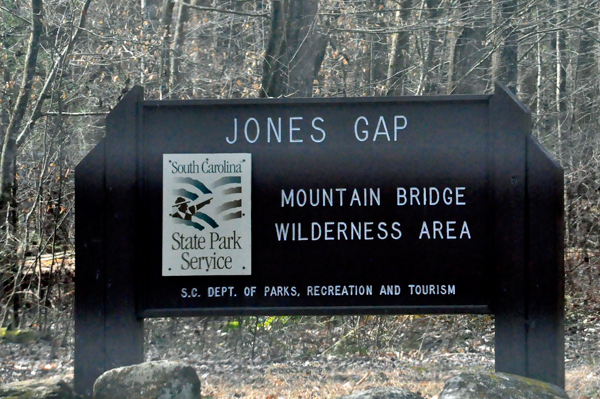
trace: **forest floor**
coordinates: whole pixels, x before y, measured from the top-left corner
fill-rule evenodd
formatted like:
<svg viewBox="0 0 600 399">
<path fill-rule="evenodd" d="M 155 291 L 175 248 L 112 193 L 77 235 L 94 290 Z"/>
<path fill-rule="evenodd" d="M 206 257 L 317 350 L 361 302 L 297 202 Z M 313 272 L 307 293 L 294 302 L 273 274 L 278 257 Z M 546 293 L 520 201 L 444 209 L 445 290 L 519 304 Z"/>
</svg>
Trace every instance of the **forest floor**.
<svg viewBox="0 0 600 399">
<path fill-rule="evenodd" d="M 433 399 L 442 391 L 445 380 L 467 370 L 494 370 L 494 320 L 492 315 L 450 315 L 438 316 L 418 315 L 380 316 L 202 317 L 145 319 L 145 360 L 180 360 L 193 366 L 200 377 L 203 397 L 217 399 L 333 398 L 378 386 L 399 386 Z M 593 262 L 566 262 L 566 290 L 565 351 L 566 389 L 571 399 L 600 399 L 600 259 Z M 58 376 L 69 382 L 73 380 L 73 290 L 71 270 L 62 286 L 57 289 L 52 308 L 38 309 L 33 306 L 21 318 L 23 324 L 46 331 L 30 343 L 21 344 L 0 340 L 0 384 L 29 379 L 41 379 Z"/>
<path fill-rule="evenodd" d="M 456 316 L 360 316 L 312 317 L 224 317 L 173 319 L 151 319 L 146 321 L 146 360 L 181 360 L 195 367 L 202 383 L 202 395 L 213 399 L 238 398 L 276 399 L 283 398 L 332 398 L 378 386 L 398 386 L 407 388 L 427 398 L 434 398 L 441 392 L 445 379 L 467 370 L 492 370 L 494 365 L 494 343 L 493 316 L 460 315 Z M 566 322 L 566 389 L 571 399 L 600 398 L 600 318 L 598 308 L 584 301 L 569 304 Z M 0 384 L 32 378 L 39 379 L 60 375 L 64 380 L 73 380 L 73 355 L 72 334 L 60 331 L 62 342 L 42 337 L 29 344 L 16 344 L 0 340 Z"/>
</svg>

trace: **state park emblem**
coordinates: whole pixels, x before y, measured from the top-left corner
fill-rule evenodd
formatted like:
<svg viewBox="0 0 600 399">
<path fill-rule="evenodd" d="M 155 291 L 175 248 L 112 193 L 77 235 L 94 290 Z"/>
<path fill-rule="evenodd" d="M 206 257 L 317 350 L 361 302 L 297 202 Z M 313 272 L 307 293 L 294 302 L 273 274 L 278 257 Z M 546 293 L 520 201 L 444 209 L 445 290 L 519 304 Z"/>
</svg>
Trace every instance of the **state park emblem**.
<svg viewBox="0 0 600 399">
<path fill-rule="evenodd" d="M 206 276 L 229 275 L 251 275 L 251 154 L 224 153 L 220 154 L 163 154 L 163 227 L 162 276 Z"/>
</svg>

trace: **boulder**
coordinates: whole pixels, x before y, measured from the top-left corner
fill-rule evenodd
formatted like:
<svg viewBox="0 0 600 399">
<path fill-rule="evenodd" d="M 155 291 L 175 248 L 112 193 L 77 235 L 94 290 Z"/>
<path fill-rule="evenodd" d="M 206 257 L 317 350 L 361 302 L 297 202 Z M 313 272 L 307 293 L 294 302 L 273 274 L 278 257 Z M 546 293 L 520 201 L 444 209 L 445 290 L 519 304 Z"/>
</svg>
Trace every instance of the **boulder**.
<svg viewBox="0 0 600 399">
<path fill-rule="evenodd" d="M 340 397 L 337 399 L 423 399 L 422 397 L 404 388 L 396 387 L 379 387 L 363 391 Z"/>
<path fill-rule="evenodd" d="M 502 399 L 506 398 L 517 399 L 568 399 L 566 392 L 559 387 L 552 384 L 533 379 L 505 373 L 483 372 L 469 372 L 453 377 L 446 381 L 444 388 L 438 399 Z"/>
<path fill-rule="evenodd" d="M 27 380 L 6 384 L 0 387 L 0 398 L 21 399 L 74 399 L 83 397 L 76 394 L 70 385 L 64 381 L 59 376 L 41 380 Z"/>
<path fill-rule="evenodd" d="M 200 399 L 200 381 L 195 371 L 192 367 L 180 362 L 172 361 L 154 361 L 110 370 L 101 375 L 93 385 L 93 398 L 98 399 L 195 399 Z"/>
</svg>

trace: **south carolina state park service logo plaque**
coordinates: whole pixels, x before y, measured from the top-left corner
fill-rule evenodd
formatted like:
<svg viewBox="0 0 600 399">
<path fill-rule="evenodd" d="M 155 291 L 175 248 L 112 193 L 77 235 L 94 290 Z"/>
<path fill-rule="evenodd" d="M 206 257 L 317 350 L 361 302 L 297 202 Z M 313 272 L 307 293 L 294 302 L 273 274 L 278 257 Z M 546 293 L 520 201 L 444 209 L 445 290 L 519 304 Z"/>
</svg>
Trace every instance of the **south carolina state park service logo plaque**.
<svg viewBox="0 0 600 399">
<path fill-rule="evenodd" d="M 206 276 L 229 275 L 251 275 L 251 154 L 230 153 L 232 154 L 163 154 L 163 227 L 162 276 Z"/>
</svg>

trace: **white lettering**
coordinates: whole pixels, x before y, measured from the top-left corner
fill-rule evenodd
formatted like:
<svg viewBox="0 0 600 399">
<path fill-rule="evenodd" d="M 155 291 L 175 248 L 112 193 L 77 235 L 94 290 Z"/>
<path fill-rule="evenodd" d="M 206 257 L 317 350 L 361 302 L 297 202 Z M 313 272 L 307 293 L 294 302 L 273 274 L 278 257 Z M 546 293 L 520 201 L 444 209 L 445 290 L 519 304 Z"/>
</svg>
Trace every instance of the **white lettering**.
<svg viewBox="0 0 600 399">
<path fill-rule="evenodd" d="M 318 140 L 316 139 L 314 135 L 311 135 L 312 140 L 317 143 L 320 143 L 324 141 L 326 137 L 326 133 L 324 129 L 320 127 L 316 126 L 315 122 L 317 121 L 324 122 L 324 119 L 320 117 L 315 117 L 312 121 L 312 127 L 316 130 L 320 132 L 321 132 L 322 137 Z"/>
<path fill-rule="evenodd" d="M 299 143 L 304 141 L 301 139 L 294 139 L 293 136 L 294 132 L 299 131 L 300 131 L 300 127 L 298 127 L 294 126 L 294 121 L 298 121 L 303 119 L 303 117 L 290 117 L 289 122 L 289 128 L 290 142 L 293 143 Z"/>
<path fill-rule="evenodd" d="M 402 234 L 400 230 L 400 225 L 402 225 L 398 222 L 394 222 L 393 224 L 392 222 L 392 229 L 396 234 L 397 235 L 392 234 L 391 237 L 392 239 L 397 240 L 401 238 L 402 236 Z"/>
<path fill-rule="evenodd" d="M 271 117 L 268 117 L 267 122 L 268 129 L 267 142 L 271 143 L 271 131 L 273 131 L 275 137 L 278 143 L 281 143 L 281 133 L 282 131 L 281 126 L 282 120 L 280 116 L 278 119 L 278 127 L 277 129 Z"/>
<path fill-rule="evenodd" d="M 254 118 L 249 118 L 246 122 L 244 130 L 246 139 L 249 143 L 254 143 L 258 140 L 260 133 L 260 127 L 258 121 Z M 256 135 L 252 141 L 249 137 L 249 132 L 248 127 L 251 121 L 252 122 L 253 122 L 255 126 L 255 133 Z"/>
<path fill-rule="evenodd" d="M 407 118 L 404 116 L 400 115 L 396 115 L 394 118 L 394 141 L 397 141 L 397 135 L 399 130 L 404 130 L 407 126 Z M 399 122 L 403 122 L 402 126 L 401 124 L 400 126 Z"/>
<path fill-rule="evenodd" d="M 307 198 L 306 193 L 304 189 L 301 189 L 297 191 L 296 198 L 296 204 L 301 207 L 302 207 L 306 204 L 307 200 Z"/>
<path fill-rule="evenodd" d="M 419 237 L 419 239 L 422 239 L 423 235 L 426 235 L 429 240 L 431 238 L 430 235 L 428 228 L 427 223 L 424 221 L 422 225 L 421 231 Z"/>
<path fill-rule="evenodd" d="M 230 144 L 234 144 L 237 140 L 238 129 L 237 122 L 237 118 L 234 118 L 234 135 L 232 140 L 230 140 L 227 136 L 226 139 L 227 143 Z"/>
<path fill-rule="evenodd" d="M 363 142 L 367 140 L 369 135 L 369 134 L 368 130 L 362 130 L 361 133 L 365 136 L 359 137 L 358 127 L 358 123 L 362 120 L 365 124 L 367 127 L 368 125 L 368 121 L 366 117 L 362 116 L 361 116 L 356 119 L 354 126 L 355 136 L 359 141 Z"/>
<path fill-rule="evenodd" d="M 469 238 L 467 239 L 471 239 L 471 237 L 469 229 L 466 220 L 463 224 L 460 235 L 460 239 L 462 239 L 464 234 L 465 235 Z"/>
<path fill-rule="evenodd" d="M 286 205 L 294 206 L 294 199 L 293 197 L 294 193 L 294 189 L 290 190 L 290 192 L 288 196 L 286 196 L 285 192 L 286 191 L 282 189 L 282 200 L 281 207 L 283 207 Z"/>
<path fill-rule="evenodd" d="M 313 222 L 311 225 L 311 237 L 313 241 L 319 240 L 321 236 L 321 227 L 319 223 Z M 315 234 L 316 229 L 314 228 L 318 228 L 318 234 L 319 235 Z"/>
<path fill-rule="evenodd" d="M 284 224 L 282 223 L 280 224 L 275 224 L 276 232 L 278 239 L 278 241 L 286 241 L 287 239 L 288 232 L 289 228 L 289 223 Z"/>
<path fill-rule="evenodd" d="M 467 204 L 463 201 L 460 201 L 460 199 L 464 197 L 464 193 L 463 192 L 465 189 L 465 187 L 457 187 L 455 191 L 456 193 L 456 205 L 465 205 Z"/>
<path fill-rule="evenodd" d="M 378 135 L 382 135 L 386 136 L 388 141 L 391 141 L 387 128 L 384 117 L 380 115 L 379 119 L 373 139 L 373 141 L 376 141 Z M 383 130 L 380 130 L 380 127 L 383 127 Z"/>
<path fill-rule="evenodd" d="M 397 206 L 403 206 L 407 203 L 406 190 L 406 189 L 402 187 L 398 187 L 397 190 Z"/>
</svg>

